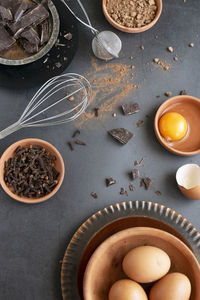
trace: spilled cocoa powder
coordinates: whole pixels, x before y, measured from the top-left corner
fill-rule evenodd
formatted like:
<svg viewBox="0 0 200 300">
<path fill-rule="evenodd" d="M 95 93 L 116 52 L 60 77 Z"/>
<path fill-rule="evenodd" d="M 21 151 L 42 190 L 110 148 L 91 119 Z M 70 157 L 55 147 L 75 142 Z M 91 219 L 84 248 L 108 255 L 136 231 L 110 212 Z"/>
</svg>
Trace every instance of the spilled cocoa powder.
<svg viewBox="0 0 200 300">
<path fill-rule="evenodd" d="M 130 65 L 126 65 L 121 63 L 113 63 L 99 64 L 98 60 L 93 57 L 91 62 L 92 68 L 90 72 L 85 75 L 90 82 L 93 90 L 89 108 L 90 111 L 84 112 L 78 119 L 74 125 L 79 128 L 89 120 L 95 120 L 105 121 L 112 114 L 110 114 L 117 106 L 121 102 L 134 90 L 138 90 L 139 86 L 133 83 L 133 75 L 132 70 Z M 98 118 L 96 115 L 94 108 L 98 108 Z"/>
</svg>

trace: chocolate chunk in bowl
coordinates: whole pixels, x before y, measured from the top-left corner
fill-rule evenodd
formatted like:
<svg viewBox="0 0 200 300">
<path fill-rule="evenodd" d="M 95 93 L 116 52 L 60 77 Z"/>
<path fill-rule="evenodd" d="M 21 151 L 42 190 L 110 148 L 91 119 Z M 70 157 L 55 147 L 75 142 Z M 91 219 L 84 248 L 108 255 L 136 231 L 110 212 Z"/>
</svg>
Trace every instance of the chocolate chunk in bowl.
<svg viewBox="0 0 200 300">
<path fill-rule="evenodd" d="M 14 38 L 16 41 L 1 50 L 0 51 L 0 64 L 15 66 L 28 64 L 34 62 L 38 60 L 48 53 L 54 45 L 58 37 L 59 32 L 60 28 L 60 21 L 59 16 L 57 10 L 55 6 L 51 0 L 45 2 L 37 3 L 29 1 L 27 6 L 25 1 L 21 1 L 17 2 L 18 4 L 14 5 L 11 0 L 8 3 L 0 2 L 0 6 L 2 4 L 5 9 L 10 9 L 12 15 L 12 19 L 5 22 L 1 24 L 6 31 L 10 38 Z M 43 22 L 47 22 L 44 29 Z"/>
</svg>

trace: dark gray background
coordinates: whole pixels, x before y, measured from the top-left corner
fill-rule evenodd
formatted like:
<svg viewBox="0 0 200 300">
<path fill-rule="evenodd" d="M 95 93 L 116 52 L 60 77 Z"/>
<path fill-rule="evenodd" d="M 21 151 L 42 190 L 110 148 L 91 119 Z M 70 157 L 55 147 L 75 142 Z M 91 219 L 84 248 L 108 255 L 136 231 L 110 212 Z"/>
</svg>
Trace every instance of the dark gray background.
<svg viewBox="0 0 200 300">
<path fill-rule="evenodd" d="M 60 273 L 61 263 L 66 247 L 73 234 L 83 221 L 96 211 L 116 202 L 127 200 L 148 200 L 161 203 L 176 210 L 190 220 L 196 228 L 200 230 L 199 212 L 200 208 L 200 202 L 185 199 L 180 193 L 176 186 L 175 173 L 178 167 L 189 162 L 200 163 L 200 157 L 182 158 L 171 154 L 164 150 L 156 140 L 153 131 L 153 119 L 156 109 L 165 99 L 164 92 L 170 91 L 175 95 L 185 88 L 192 96 L 200 97 L 200 41 L 199 36 L 200 20 L 199 16 L 200 6 L 199 0 L 188 1 L 184 4 L 182 0 L 165 0 L 162 16 L 154 28 L 144 33 L 137 35 L 133 35 L 117 32 L 122 40 L 123 48 L 118 62 L 134 64 L 136 68 L 135 83 L 140 85 L 140 89 L 126 99 L 127 102 L 133 100 L 139 102 L 141 107 L 141 112 L 131 117 L 124 117 L 119 112 L 117 118 L 110 117 L 106 122 L 102 123 L 98 121 L 94 129 L 88 126 L 83 127 L 80 139 L 87 143 L 86 147 L 77 146 L 74 152 L 70 151 L 66 144 L 74 131 L 74 124 L 44 129 L 26 129 L 4 139 L 0 144 L 1 153 L 12 143 L 23 138 L 34 137 L 44 139 L 55 145 L 61 153 L 64 159 L 66 167 L 66 174 L 64 182 L 60 190 L 54 198 L 42 204 L 32 206 L 20 204 L 11 199 L 1 189 L 0 197 L 0 300 L 45 300 L 61 299 L 60 282 Z M 0 89 L 0 128 L 4 128 L 19 117 L 24 107 L 37 88 L 29 90 L 25 86 L 23 90 Z M 80 40 L 79 49 L 72 63 L 67 71 L 83 74 L 91 70 L 91 64 L 90 33 L 79 26 L 80 32 Z M 148 192 L 139 187 L 137 182 L 135 192 L 130 192 L 128 197 L 119 195 L 120 186 L 128 188 L 129 180 L 127 173 L 132 169 L 134 161 L 145 157 L 144 167 L 140 169 L 142 175 L 150 176 L 153 182 L 153 187 Z M 101 29 L 112 29 L 103 17 L 100 0 L 84 0 L 84 4 L 95 26 Z M 127 146 L 121 146 L 116 143 L 108 136 L 107 130 L 118 127 L 124 127 L 134 132 L 135 136 Z M 167 72 L 152 66 L 152 60 L 155 56 L 172 63 L 172 68 Z M 114 186 L 106 189 L 104 181 L 106 176 L 112 176 L 119 182 Z M 173 55 L 166 51 L 167 46 L 172 46 L 179 58 L 178 62 L 173 61 Z M 141 128 L 136 128 L 136 122 L 140 119 L 145 119 L 145 125 Z M 100 196 L 95 200 L 90 195 L 94 191 Z M 161 190 L 162 196 L 157 196 L 154 190 Z M 194 48 L 187 47 L 190 42 L 195 44 Z M 140 45 L 144 45 L 145 51 L 140 51 Z M 135 57 L 133 61 L 129 61 L 131 56 Z M 150 119 L 144 118 L 148 114 Z M 154 39 L 157 34 L 159 39 Z M 162 94 L 161 98 L 155 97 Z M 149 61 L 150 65 L 146 66 Z"/>
</svg>

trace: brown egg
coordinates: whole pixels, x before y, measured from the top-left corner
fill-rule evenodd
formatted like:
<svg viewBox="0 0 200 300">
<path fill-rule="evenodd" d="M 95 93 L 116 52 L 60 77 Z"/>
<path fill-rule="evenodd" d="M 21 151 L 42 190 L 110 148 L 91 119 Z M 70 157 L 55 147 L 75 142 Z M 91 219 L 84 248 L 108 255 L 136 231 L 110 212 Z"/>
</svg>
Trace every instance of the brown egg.
<svg viewBox="0 0 200 300">
<path fill-rule="evenodd" d="M 178 273 L 172 273 L 167 275 L 156 283 L 152 288 L 150 292 L 149 299 L 152 300 L 189 300 L 191 292 L 191 284 L 189 280 L 184 274 Z"/>
<path fill-rule="evenodd" d="M 125 279 L 117 281 L 113 284 L 109 292 L 108 300 L 148 300 L 147 296 L 143 288 L 137 283 L 131 280 Z"/>
<path fill-rule="evenodd" d="M 150 246 L 142 246 L 134 249 L 129 252 L 124 258 L 122 265 L 124 271 L 127 276 L 131 279 L 138 282 L 143 283 L 147 283 L 155 281 L 161 278 L 167 274 L 171 266 L 171 262 L 169 257 L 166 252 L 156 247 Z"/>
</svg>

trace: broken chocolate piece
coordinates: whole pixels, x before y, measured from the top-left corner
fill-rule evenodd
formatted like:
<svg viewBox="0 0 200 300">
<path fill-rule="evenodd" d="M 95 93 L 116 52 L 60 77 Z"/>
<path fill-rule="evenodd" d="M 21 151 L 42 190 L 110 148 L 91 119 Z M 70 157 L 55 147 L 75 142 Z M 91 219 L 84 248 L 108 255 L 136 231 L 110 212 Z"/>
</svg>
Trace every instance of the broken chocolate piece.
<svg viewBox="0 0 200 300">
<path fill-rule="evenodd" d="M 134 162 L 134 166 L 142 166 L 140 165 L 144 162 L 144 158 L 142 158 L 139 162 L 137 161 Z"/>
<path fill-rule="evenodd" d="M 20 5 L 22 1 L 23 0 L 0 0 L 0 5 L 3 6 L 3 7 L 11 10 L 12 14 L 16 14 L 15 13 Z"/>
<path fill-rule="evenodd" d="M 95 116 L 96 117 L 100 116 L 99 115 L 99 108 L 94 108 Z"/>
<path fill-rule="evenodd" d="M 133 169 L 131 173 L 133 181 L 134 180 L 136 179 L 139 178 L 140 175 L 139 170 L 135 169 Z"/>
<path fill-rule="evenodd" d="M 148 190 L 152 184 L 152 180 L 150 178 L 146 177 L 144 178 L 142 178 L 140 184 L 141 188 L 142 186 L 147 190 Z"/>
<path fill-rule="evenodd" d="M 120 191 L 120 195 L 124 195 L 128 196 L 128 192 L 124 189 L 126 188 L 121 187 Z"/>
<path fill-rule="evenodd" d="M 6 8 L 0 5 L 0 16 L 3 21 L 12 21 L 13 19 L 12 13 L 10 9 L 8 8 Z"/>
<path fill-rule="evenodd" d="M 85 146 L 87 144 L 85 142 L 78 140 L 75 141 L 76 144 Z"/>
<path fill-rule="evenodd" d="M 155 194 L 158 196 L 161 196 L 162 195 L 161 191 L 157 190 L 156 192 L 155 190 Z"/>
<path fill-rule="evenodd" d="M 188 95 L 187 91 L 185 90 L 181 90 L 179 94 L 180 95 Z"/>
<path fill-rule="evenodd" d="M 132 184 L 129 185 L 129 190 L 132 191 L 134 191 L 135 190 L 135 186 Z"/>
<path fill-rule="evenodd" d="M 136 127 L 142 127 L 144 125 L 144 121 L 143 120 L 139 120 L 136 125 L 138 126 Z"/>
<path fill-rule="evenodd" d="M 28 40 L 24 39 L 19 39 L 19 41 L 22 46 L 26 52 L 32 54 L 37 53 L 39 49 L 38 45 L 34 44 L 31 44 Z"/>
<path fill-rule="evenodd" d="M 16 22 L 20 21 L 19 20 L 27 10 L 29 7 L 29 3 L 24 1 L 23 0 L 21 4 L 15 13 L 14 16 L 14 21 Z"/>
<path fill-rule="evenodd" d="M 20 18 L 18 22 L 15 22 L 9 25 L 9 27 L 13 33 L 17 36 L 26 28 L 30 26 L 34 26 L 39 24 L 49 17 L 49 13 L 47 9 L 42 5 L 41 4 Z"/>
<path fill-rule="evenodd" d="M 123 103 L 122 108 L 124 115 L 131 115 L 135 113 L 140 111 L 139 104 L 137 103 L 132 103 L 128 104 L 124 104 Z"/>
<path fill-rule="evenodd" d="M 9 50 L 9 48 L 17 41 L 12 37 L 11 37 L 7 31 L 3 26 L 4 25 L 0 25 L 0 52 L 4 51 Z"/>
<path fill-rule="evenodd" d="M 72 34 L 70 32 L 64 35 L 65 40 L 66 39 L 70 41 L 72 38 Z"/>
<path fill-rule="evenodd" d="M 112 185 L 116 184 L 116 179 L 115 181 L 112 177 L 108 177 L 107 179 L 106 177 L 106 186 L 108 187 Z"/>
<path fill-rule="evenodd" d="M 41 41 L 41 45 L 42 45 L 47 42 L 48 42 L 49 38 L 49 22 L 46 20 L 40 24 L 41 31 L 41 35 L 40 39 Z"/>
<path fill-rule="evenodd" d="M 80 130 L 77 130 L 73 133 L 72 138 L 74 138 L 79 135 L 80 135 Z"/>
<path fill-rule="evenodd" d="M 108 131 L 108 132 L 111 136 L 117 140 L 122 144 L 123 144 L 123 145 L 128 143 L 131 138 L 133 137 L 133 133 L 129 132 L 127 129 L 121 128 L 117 128 L 119 129 L 115 129 Z"/>
<path fill-rule="evenodd" d="M 99 198 L 98 197 L 97 193 L 96 192 L 92 192 L 90 195 L 95 199 Z"/>
<path fill-rule="evenodd" d="M 39 46 L 40 42 L 40 40 L 37 32 L 31 27 L 26 29 L 21 33 L 20 37 L 21 37 L 27 40 L 30 44 Z"/>
</svg>

